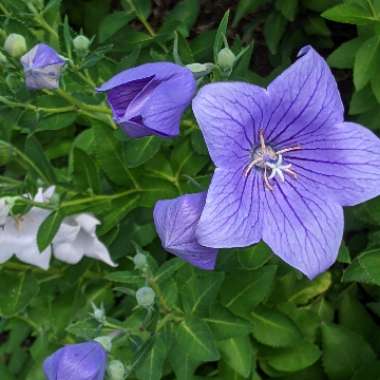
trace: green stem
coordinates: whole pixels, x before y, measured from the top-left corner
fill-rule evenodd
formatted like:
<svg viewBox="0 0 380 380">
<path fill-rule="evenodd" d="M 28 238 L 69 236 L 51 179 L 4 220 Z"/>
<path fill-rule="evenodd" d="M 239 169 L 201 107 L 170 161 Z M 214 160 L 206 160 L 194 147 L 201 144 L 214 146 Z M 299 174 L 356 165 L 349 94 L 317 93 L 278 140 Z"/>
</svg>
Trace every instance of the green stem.
<svg viewBox="0 0 380 380">
<path fill-rule="evenodd" d="M 377 20 L 377 14 L 376 10 L 373 5 L 371 0 L 367 0 L 367 2 L 373 17 L 375 17 Z"/>
<path fill-rule="evenodd" d="M 0 1 L 0 9 L 7 17 L 11 16 L 11 14 L 6 8 L 3 4 L 2 5 Z"/>
<path fill-rule="evenodd" d="M 21 103 L 12 101 L 2 96 L 0 96 L 0 102 L 11 107 L 15 107 L 22 108 L 36 112 L 55 113 L 62 113 L 74 111 L 76 109 L 74 106 L 58 107 L 40 107 L 27 103 Z"/>
</svg>

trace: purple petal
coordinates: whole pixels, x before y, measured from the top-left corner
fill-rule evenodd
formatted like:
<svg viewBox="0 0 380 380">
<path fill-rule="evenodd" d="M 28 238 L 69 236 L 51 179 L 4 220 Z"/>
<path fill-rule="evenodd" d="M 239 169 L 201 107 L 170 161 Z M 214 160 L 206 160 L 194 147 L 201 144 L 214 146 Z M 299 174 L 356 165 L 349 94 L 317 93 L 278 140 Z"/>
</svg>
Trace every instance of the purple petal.
<svg viewBox="0 0 380 380">
<path fill-rule="evenodd" d="M 262 237 L 263 201 L 263 185 L 262 178 L 258 171 L 253 171 L 248 175 L 243 174 L 243 169 L 228 170 L 216 168 L 207 196 L 206 204 L 201 216 L 196 232 L 199 242 L 206 246 L 220 248 L 241 247 L 250 245 L 259 241 Z"/>
<path fill-rule="evenodd" d="M 79 344 L 67 345 L 55 352 L 55 353 L 45 360 L 44 365 L 44 371 L 48 380 L 103 380 L 105 375 L 105 371 L 107 359 L 107 355 L 103 347 L 98 343 L 94 341 Z"/>
<path fill-rule="evenodd" d="M 263 239 L 278 256 L 287 263 L 301 271 L 310 279 L 314 278 L 332 265 L 336 260 L 343 233 L 343 211 L 339 205 L 317 189 L 306 185 L 301 180 L 289 179 L 284 183 L 277 183 L 273 190 L 266 190 L 264 194 L 265 204 Z"/>
<path fill-rule="evenodd" d="M 167 62 L 160 62 L 146 64 L 121 72 L 100 87 L 98 91 L 107 93 L 108 100 L 114 113 L 115 121 L 120 124 L 127 133 L 134 137 L 139 137 L 153 134 L 165 137 L 178 135 L 181 116 L 190 103 L 196 88 L 195 80 L 190 70 L 181 66 Z"/>
<path fill-rule="evenodd" d="M 271 109 L 267 124 L 263 126 L 266 139 L 270 145 L 275 146 L 279 149 L 293 144 L 303 144 L 303 140 L 313 133 L 318 133 L 324 129 L 343 121 L 344 110 L 336 82 L 325 60 L 311 47 L 304 47 L 299 54 L 300 58 L 269 85 L 268 90 L 271 100 Z"/>
<path fill-rule="evenodd" d="M 26 69 L 31 67 L 36 68 L 41 68 L 52 65 L 65 65 L 65 60 L 59 56 L 57 52 L 52 48 L 45 44 L 41 43 L 34 46 L 31 50 L 21 57 L 21 62 Z"/>
<path fill-rule="evenodd" d="M 250 84 L 235 82 L 237 83 L 218 83 L 207 85 L 201 89 L 193 101 L 193 111 L 204 136 L 209 152 L 213 161 L 218 168 L 230 169 L 245 165 L 249 163 L 252 152 L 253 146 L 258 144 L 258 136 L 259 130 L 265 122 L 268 97 L 267 92 L 261 88 Z"/>
<path fill-rule="evenodd" d="M 347 122 L 336 125 L 323 133 L 310 135 L 308 139 L 304 139 L 303 149 L 288 156 L 288 160 L 293 166 L 299 177 L 299 181 L 311 188 L 317 188 L 322 193 L 330 197 L 343 206 L 352 206 L 378 196 L 380 192 L 380 139 L 369 130 L 357 124 Z"/>
<path fill-rule="evenodd" d="M 164 200 L 158 201 L 154 209 L 154 220 L 159 237 L 165 250 L 200 268 L 209 270 L 214 269 L 217 255 L 217 250 L 212 248 L 207 248 L 199 244 L 195 237 L 195 229 L 205 203 L 206 193 L 191 194 L 184 195 L 172 200 Z"/>
</svg>

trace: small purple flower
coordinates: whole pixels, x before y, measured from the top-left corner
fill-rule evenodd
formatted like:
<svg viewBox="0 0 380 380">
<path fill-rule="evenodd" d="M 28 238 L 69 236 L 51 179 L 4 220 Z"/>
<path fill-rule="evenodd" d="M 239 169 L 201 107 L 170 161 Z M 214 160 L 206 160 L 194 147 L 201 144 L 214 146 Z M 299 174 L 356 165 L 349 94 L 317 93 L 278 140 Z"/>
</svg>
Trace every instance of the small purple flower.
<svg viewBox="0 0 380 380">
<path fill-rule="evenodd" d="M 344 110 L 335 80 L 324 59 L 309 46 L 300 51 L 298 60 L 271 83 L 267 89 L 244 83 L 218 83 L 205 86 L 193 101 L 193 110 L 204 136 L 212 159 L 216 166 L 203 211 L 196 232 L 197 239 L 202 245 L 216 248 L 249 246 L 263 239 L 279 257 L 311 278 L 326 270 L 336 259 L 343 232 L 343 217 L 342 206 L 352 206 L 380 195 L 380 140 L 370 131 L 357 124 L 343 121 Z"/>
<path fill-rule="evenodd" d="M 59 56 L 55 50 L 46 44 L 41 43 L 34 46 L 31 50 L 21 57 L 21 62 L 24 68 L 24 70 L 26 85 L 29 89 L 55 89 L 59 87 L 59 79 L 61 70 L 66 61 Z"/>
<path fill-rule="evenodd" d="M 45 375 L 48 380 L 103 380 L 105 375 L 107 356 L 106 352 L 102 345 L 94 341 L 90 341 L 84 343 L 67 345 L 58 350 L 46 359 L 43 366 Z"/>
<path fill-rule="evenodd" d="M 202 269 L 210 270 L 214 269 L 217 255 L 217 249 L 205 247 L 199 244 L 195 237 L 195 233 L 196 227 L 205 203 L 206 193 L 195 193 L 181 196 L 175 199 L 169 200 L 162 200 L 157 202 L 154 209 L 154 220 L 157 232 L 161 240 L 163 247 L 169 252 Z"/>
<path fill-rule="evenodd" d="M 158 62 L 145 64 L 123 71 L 112 78 L 98 89 L 99 92 L 106 92 L 108 102 L 112 109 L 114 119 L 130 137 L 140 137 L 150 135 L 157 135 L 163 137 L 171 137 L 179 134 L 179 125 L 182 114 L 191 101 L 195 93 L 196 85 L 192 72 L 187 68 L 168 62 Z"/>
</svg>

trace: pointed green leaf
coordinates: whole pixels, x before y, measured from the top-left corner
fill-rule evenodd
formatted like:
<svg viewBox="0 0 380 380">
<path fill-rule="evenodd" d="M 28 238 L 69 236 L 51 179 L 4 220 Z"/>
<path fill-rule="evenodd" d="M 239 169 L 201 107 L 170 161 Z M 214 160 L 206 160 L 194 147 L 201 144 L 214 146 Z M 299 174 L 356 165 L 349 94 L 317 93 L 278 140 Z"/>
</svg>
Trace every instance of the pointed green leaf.
<svg viewBox="0 0 380 380">
<path fill-rule="evenodd" d="M 41 253 L 50 245 L 55 236 L 58 231 L 62 221 L 64 217 L 60 211 L 54 211 L 43 221 L 38 230 L 37 237 L 37 241 L 38 247 Z"/>
</svg>

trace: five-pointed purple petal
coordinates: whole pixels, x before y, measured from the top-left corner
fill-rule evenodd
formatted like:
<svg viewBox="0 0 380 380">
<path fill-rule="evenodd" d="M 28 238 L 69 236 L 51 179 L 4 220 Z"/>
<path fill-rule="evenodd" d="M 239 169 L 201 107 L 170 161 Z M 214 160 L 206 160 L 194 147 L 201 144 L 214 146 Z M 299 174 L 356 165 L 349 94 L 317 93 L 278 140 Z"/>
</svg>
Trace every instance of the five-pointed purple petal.
<svg viewBox="0 0 380 380">
<path fill-rule="evenodd" d="M 204 136 L 212 159 L 217 167 L 209 189 L 205 206 L 196 231 L 197 240 L 203 245 L 216 248 L 249 245 L 263 239 L 279 257 L 311 278 L 326 270 L 336 259 L 343 232 L 343 219 L 342 206 L 357 204 L 380 194 L 380 140 L 371 132 L 356 124 L 343 122 L 343 108 L 336 82 L 326 62 L 309 46 L 300 51 L 300 58 L 265 89 L 244 83 L 216 83 L 205 86 L 193 100 L 193 110 Z"/>
</svg>

